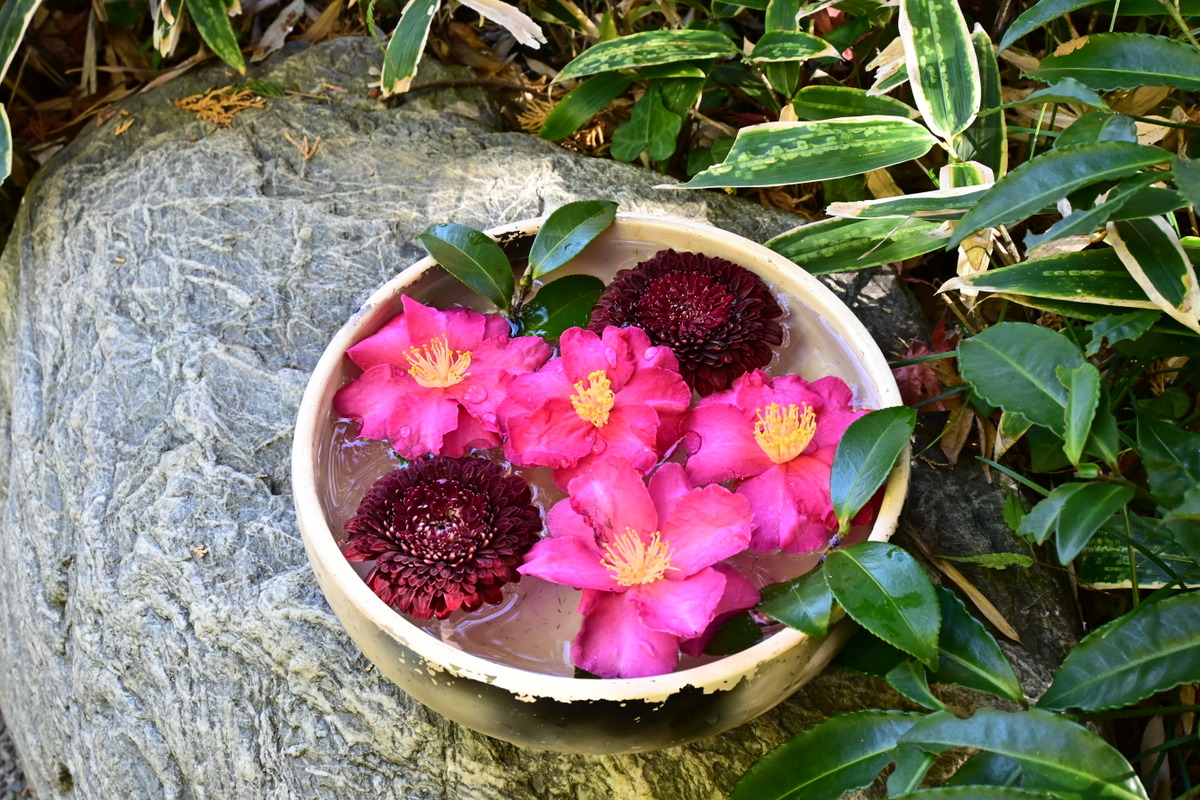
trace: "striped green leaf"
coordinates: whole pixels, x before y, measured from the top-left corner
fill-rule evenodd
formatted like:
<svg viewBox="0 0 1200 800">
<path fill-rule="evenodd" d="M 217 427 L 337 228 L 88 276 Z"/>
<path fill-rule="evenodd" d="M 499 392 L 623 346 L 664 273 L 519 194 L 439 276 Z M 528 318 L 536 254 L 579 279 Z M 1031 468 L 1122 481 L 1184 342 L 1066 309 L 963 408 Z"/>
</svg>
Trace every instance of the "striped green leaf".
<svg viewBox="0 0 1200 800">
<path fill-rule="evenodd" d="M 770 32 L 788 32 L 799 31 L 798 15 L 800 8 L 800 0 L 769 0 L 764 19 L 765 31 Z M 771 87 L 785 98 L 792 96 L 798 87 L 801 73 L 801 64 L 794 62 L 779 62 L 765 64 L 764 72 Z"/>
<path fill-rule="evenodd" d="M 895 800 L 1045 800 L 1046 795 L 1040 792 L 1004 787 L 1000 785 L 961 785 L 919 789 L 899 795 L 890 795 Z"/>
<path fill-rule="evenodd" d="M 735 56 L 741 52 L 730 39 L 718 31 L 698 30 L 659 30 L 636 33 L 594 45 L 565 66 L 555 80 L 562 81 L 620 69 L 632 69 L 660 64 Z"/>
<path fill-rule="evenodd" d="M 804 87 L 793 95 L 792 104 L 798 117 L 807 120 L 821 120 L 851 116 L 894 116 L 912 119 L 917 116 L 917 111 L 901 101 L 885 96 L 870 95 L 863 89 L 839 86 L 812 85 Z"/>
<path fill-rule="evenodd" d="M 954 188 L 941 189 L 920 193 L 862 201 L 831 203 L 826 210 L 829 215 L 837 217 L 851 217 L 865 219 L 880 219 L 885 218 L 902 219 L 911 217 L 932 220 L 953 220 L 961 218 L 988 190 L 988 186 L 959 186 Z"/>
<path fill-rule="evenodd" d="M 189 0 L 189 6 L 192 18 L 197 30 L 210 49 L 227 64 L 243 74 L 247 68 L 229 17 L 228 8 L 223 0 Z"/>
<path fill-rule="evenodd" d="M 381 78 L 381 93 L 385 96 L 407 92 L 411 84 L 428 36 L 433 17 L 439 5 L 439 0 L 409 0 L 403 10 L 400 21 L 389 42 L 385 55 Z"/>
<path fill-rule="evenodd" d="M 1108 180 L 1126 177 L 1146 167 L 1167 162 L 1172 158 L 1171 154 L 1159 148 L 1120 142 L 1099 142 L 1094 144 L 1052 150 L 1027 162 L 1000 179 L 975 207 L 965 215 L 947 243 L 947 250 L 959 245 L 967 236 L 985 227 L 1008 224 L 1021 220 L 1056 202 L 1080 187 Z"/>
<path fill-rule="evenodd" d="M 1175 575 L 1168 574 L 1157 564 L 1149 560 L 1139 548 L 1134 551 L 1135 568 L 1130 568 L 1130 546 L 1125 540 L 1113 534 L 1108 527 L 1103 527 L 1075 559 L 1074 566 L 1081 584 L 1097 589 L 1130 588 L 1135 571 L 1139 587 L 1156 588 L 1172 583 L 1178 575 L 1188 587 L 1200 586 L 1200 571 L 1195 560 L 1189 557 L 1178 544 L 1165 538 L 1161 530 L 1162 521 L 1158 519 L 1147 519 L 1135 514 L 1128 514 L 1134 540 L 1141 547 L 1153 552 L 1159 561 L 1166 565 Z M 1124 520 L 1119 529 L 1124 535 Z"/>
<path fill-rule="evenodd" d="M 4 106 L 0 103 L 0 182 L 4 181 L 11 172 L 12 164 L 12 144 L 10 123 Z"/>
<path fill-rule="evenodd" d="M 17 48 L 41 0 L 6 0 L 0 8 L 0 79 L 5 75 Z"/>
<path fill-rule="evenodd" d="M 1041 234 L 1029 233 L 1025 239 L 1026 248 L 1033 248 L 1043 243 L 1073 235 L 1091 233 L 1118 215 L 1127 203 L 1146 190 L 1149 184 L 1159 180 L 1159 175 L 1152 173 L 1136 175 L 1110 190 L 1106 198 L 1092 207 L 1076 210 L 1057 222 L 1049 229 Z"/>
<path fill-rule="evenodd" d="M 980 107 L 982 88 L 976 53 L 958 3 L 941 0 L 900 0 L 899 32 L 904 45 L 907 70 L 916 105 L 929 129 L 946 141 L 965 130 L 975 118 Z"/>
<path fill-rule="evenodd" d="M 625 91 L 633 81 L 632 76 L 620 73 L 605 73 L 591 78 L 575 87 L 557 103 L 546 118 L 537 136 L 555 142 L 571 135 Z"/>
<path fill-rule="evenodd" d="M 804 225 L 787 232 L 767 242 L 767 246 L 788 258 L 810 273 L 816 275 L 859 269 L 900 261 L 934 251 L 941 247 L 944 239 L 934 235 L 941 227 L 940 223 L 918 219 L 857 219 L 835 218 Z"/>
<path fill-rule="evenodd" d="M 1164 37 L 1145 34 L 1119 34 L 1101 33 L 1090 36 L 1084 45 L 1070 52 L 1046 57 L 1032 76 L 1051 84 L 1071 77 L 1094 90 L 1101 91 L 1149 86 L 1165 86 L 1192 91 L 1200 90 L 1200 52 L 1187 44 Z"/>
<path fill-rule="evenodd" d="M 699 174 L 679 188 L 756 187 L 818 181 L 854 175 L 921 157 L 931 149 L 936 141 L 924 127 L 907 119 L 882 116 L 864 116 L 812 122 L 774 122 L 744 128 L 739 132 L 732 149 L 725 161 Z"/>
<path fill-rule="evenodd" d="M 1177 321 L 1200 333 L 1200 285 L 1194 268 L 1171 225 L 1162 216 L 1143 219 L 1120 220 L 1108 224 L 1108 242 L 1138 284 L 1156 305 Z"/>
<path fill-rule="evenodd" d="M 747 59 L 753 63 L 762 64 L 792 61 L 801 61 L 813 58 L 826 57 L 839 58 L 840 54 L 826 41 L 816 36 L 798 30 L 794 31 L 766 31 L 756 44 Z"/>
<path fill-rule="evenodd" d="M 1007 127 L 1002 113 L 980 115 L 956 138 L 954 145 L 959 157 L 965 161 L 976 161 L 990 168 L 994 176 L 1002 176 L 1008 169 Z M 971 42 L 975 52 L 980 76 L 980 108 L 995 108 L 1003 102 L 1001 82 L 995 48 L 987 34 L 978 30 L 971 34 Z"/>
<path fill-rule="evenodd" d="M 1118 256 L 1110 249 L 1082 251 L 1048 258 L 1032 260 L 1009 267 L 1005 267 L 955 279 L 944 287 L 944 292 L 965 286 L 986 292 L 994 292 L 1009 296 L 1043 298 L 1142 309 L 1157 308 L 1125 268 Z"/>
</svg>

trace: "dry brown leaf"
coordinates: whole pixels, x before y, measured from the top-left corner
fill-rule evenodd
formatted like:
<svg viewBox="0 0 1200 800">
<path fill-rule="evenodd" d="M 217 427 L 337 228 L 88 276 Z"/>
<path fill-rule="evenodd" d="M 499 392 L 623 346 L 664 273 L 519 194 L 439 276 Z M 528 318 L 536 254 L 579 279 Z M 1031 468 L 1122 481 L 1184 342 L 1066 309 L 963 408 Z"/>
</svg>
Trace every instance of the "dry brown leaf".
<svg viewBox="0 0 1200 800">
<path fill-rule="evenodd" d="M 1086 45 L 1089 40 L 1089 36 L 1084 36 L 1069 40 L 1058 45 L 1054 51 L 1053 55 L 1060 56 L 1070 53 Z"/>
<path fill-rule="evenodd" d="M 333 0 L 318 17 L 298 38 L 303 41 L 314 43 L 321 41 L 333 34 L 345 4 L 343 0 Z"/>
<path fill-rule="evenodd" d="M 212 89 L 207 92 L 171 101 L 183 110 L 193 113 L 201 119 L 214 125 L 213 131 L 221 127 L 230 127 L 236 115 L 248 109 L 265 107 L 266 99 L 257 95 L 249 89 L 236 89 L 230 87 Z"/>
<path fill-rule="evenodd" d="M 136 119 L 129 117 L 114 127 L 114 136 L 120 136 L 126 132 L 134 123 Z"/>
<path fill-rule="evenodd" d="M 1036 71 L 1040 63 L 1039 59 L 1028 53 L 1010 48 L 999 54 L 1000 58 L 1016 67 L 1023 72 L 1030 73 Z"/>
<path fill-rule="evenodd" d="M 1135 116 L 1142 116 L 1158 107 L 1172 91 L 1169 87 L 1162 87 L 1146 86 L 1118 93 L 1109 100 L 1109 106 L 1114 111 Z"/>
<path fill-rule="evenodd" d="M 308 135 L 303 136 L 302 142 L 298 142 L 288 131 L 283 131 L 283 137 L 294 146 L 305 161 L 310 160 L 316 154 L 323 139 L 323 136 L 317 136 L 315 141 L 310 145 Z"/>
<path fill-rule="evenodd" d="M 896 183 L 890 174 L 886 169 L 875 169 L 866 173 L 866 188 L 876 198 L 881 198 L 902 196 L 904 192 Z"/>
<path fill-rule="evenodd" d="M 966 406 L 960 405 L 959 409 L 951 415 L 945 426 L 939 442 L 940 448 L 951 467 L 955 466 L 971 432 L 974 413 Z"/>
</svg>

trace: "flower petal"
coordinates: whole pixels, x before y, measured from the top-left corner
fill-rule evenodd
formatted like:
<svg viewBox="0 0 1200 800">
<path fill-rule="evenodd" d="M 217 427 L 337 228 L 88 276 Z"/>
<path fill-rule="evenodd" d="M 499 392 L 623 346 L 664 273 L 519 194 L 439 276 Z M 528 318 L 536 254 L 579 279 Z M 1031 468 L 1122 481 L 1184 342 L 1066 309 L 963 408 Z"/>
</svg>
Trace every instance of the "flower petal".
<svg viewBox="0 0 1200 800">
<path fill-rule="evenodd" d="M 711 483 L 760 474 L 772 466 L 772 462 L 755 439 L 753 433 L 753 416 L 726 402 L 708 402 L 719 395 L 712 395 L 696 406 L 685 419 L 683 441 L 691 453 L 686 462 L 687 475 L 696 483 Z"/>
<path fill-rule="evenodd" d="M 402 403 L 420 387 L 408 375 L 388 364 L 379 364 L 370 368 L 359 377 L 337 391 L 333 403 L 336 413 L 362 420 L 358 436 L 373 439 L 387 439 L 391 416 L 398 402 Z"/>
<path fill-rule="evenodd" d="M 642 623 L 648 628 L 686 638 L 692 638 L 702 633 L 712 621 L 725 589 L 726 577 L 715 569 L 706 568 L 682 580 L 659 580 L 631 588 L 627 593 L 637 609 Z"/>
<path fill-rule="evenodd" d="M 826 470 L 823 484 L 806 478 L 814 475 L 813 471 L 794 473 L 790 470 L 800 458 L 742 482 L 736 492 L 749 500 L 753 517 L 753 533 L 750 549 L 761 551 L 784 549 L 790 552 L 806 552 L 816 548 L 828 540 L 830 530 L 827 526 L 828 491 L 820 488 L 829 484 Z M 818 460 L 804 458 L 809 466 L 822 466 Z"/>
<path fill-rule="evenodd" d="M 506 417 L 507 437 L 504 450 L 509 459 L 522 466 L 549 466 L 553 468 L 572 466 L 581 458 L 591 453 L 596 437 L 596 428 L 581 418 L 567 400 L 560 398 L 549 398 L 539 408 L 530 412 L 517 412 Z"/>
<path fill-rule="evenodd" d="M 581 537 L 558 535 L 542 539 L 536 543 L 526 557 L 524 564 L 517 569 L 519 573 L 535 576 L 554 583 L 579 588 L 616 592 L 625 590 L 616 581 L 612 573 L 604 567 L 601 561 L 603 555 L 593 542 Z"/>
<path fill-rule="evenodd" d="M 577 666 L 596 675 L 607 678 L 636 678 L 671 673 L 678 661 L 678 637 L 649 629 L 641 623 L 635 606 L 627 600 L 628 595 L 585 590 L 580 606 L 584 620 L 572 647 L 572 659 Z"/>
<path fill-rule="evenodd" d="M 760 599 L 760 593 L 751 583 L 731 566 L 723 563 L 713 567 L 726 578 L 725 589 L 717 606 L 713 620 L 703 632 L 697 637 L 681 642 L 681 652 L 694 657 L 701 656 L 713 636 L 722 625 L 738 613 L 756 605 Z"/>
<path fill-rule="evenodd" d="M 667 574 L 672 580 L 693 574 L 706 567 L 743 551 L 750 545 L 752 516 L 749 501 L 718 485 L 709 485 L 691 491 L 677 499 L 668 512 L 662 516 L 659 529 L 663 538 L 672 549 L 671 564 L 679 571 Z"/>
<path fill-rule="evenodd" d="M 446 433 L 444 437 L 440 454 L 455 457 L 462 456 L 475 449 L 484 450 L 498 446 L 501 442 L 500 436 L 496 433 L 489 430 L 465 408 L 459 407 L 458 424 L 454 429 Z"/>
<path fill-rule="evenodd" d="M 652 532 L 659 529 L 659 521 L 657 513 L 639 473 L 622 457 L 599 460 L 590 471 L 575 478 L 569 485 L 571 507 L 585 518 L 603 540 L 610 541 L 630 528 L 642 533 Z"/>
</svg>

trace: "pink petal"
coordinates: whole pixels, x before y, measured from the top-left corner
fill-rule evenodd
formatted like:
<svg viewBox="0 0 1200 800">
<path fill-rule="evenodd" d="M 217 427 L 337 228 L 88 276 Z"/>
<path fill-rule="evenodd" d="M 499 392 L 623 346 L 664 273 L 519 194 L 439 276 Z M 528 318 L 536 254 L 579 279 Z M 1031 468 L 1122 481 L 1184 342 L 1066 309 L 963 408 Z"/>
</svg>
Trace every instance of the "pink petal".
<svg viewBox="0 0 1200 800">
<path fill-rule="evenodd" d="M 638 610 L 641 622 L 648 628 L 686 638 L 698 636 L 710 623 L 714 617 L 726 584 L 726 577 L 713 568 L 706 568 L 682 580 L 661 579 L 650 583 L 629 588 L 628 594 Z"/>
<path fill-rule="evenodd" d="M 690 491 L 677 499 L 669 511 L 661 517 L 660 530 L 663 538 L 672 549 L 671 564 L 679 570 L 668 574 L 673 580 L 680 576 L 689 576 L 708 566 L 745 550 L 751 542 L 751 518 L 750 504 L 746 499 L 718 485 L 710 485 Z"/>
<path fill-rule="evenodd" d="M 359 418 L 361 422 L 359 436 L 374 439 L 386 439 L 391 416 L 397 403 L 404 404 L 419 387 L 407 374 L 387 364 L 379 364 L 370 368 L 359 377 L 337 391 L 333 403 L 336 414 Z"/>
<path fill-rule="evenodd" d="M 548 399 L 539 409 L 531 412 L 510 414 L 506 420 L 508 438 L 505 443 L 505 453 L 514 463 L 524 466 L 546 465 L 555 468 L 572 466 L 580 459 L 592 452 L 596 436 L 596 428 L 581 418 L 568 401 L 560 398 Z"/>
<path fill-rule="evenodd" d="M 388 438 L 393 449 L 402 457 L 408 459 L 418 458 L 430 453 L 441 454 L 445 436 L 457 428 L 461 406 L 453 400 L 445 397 L 437 390 L 426 390 L 430 393 L 424 397 L 416 396 L 411 404 L 400 403 L 395 406 L 388 427 Z"/>
<path fill-rule="evenodd" d="M 622 456 L 642 475 L 657 462 L 656 439 L 658 419 L 653 410 L 643 407 L 612 408 L 607 424 L 595 429 L 597 442 L 593 449 L 599 454 Z"/>
<path fill-rule="evenodd" d="M 751 583 L 731 566 L 723 563 L 714 565 L 714 569 L 726 577 L 725 589 L 717 606 L 713 620 L 703 632 L 697 637 L 681 642 L 682 653 L 695 657 L 701 656 L 713 636 L 719 628 L 735 615 L 756 605 L 760 599 L 760 593 Z"/>
<path fill-rule="evenodd" d="M 784 549 L 790 552 L 806 552 L 824 543 L 829 538 L 826 524 L 827 492 L 820 487 L 828 485 L 828 471 L 823 484 L 815 484 L 804 477 L 811 472 L 802 472 L 798 476 L 790 471 L 795 461 L 741 482 L 736 492 L 749 500 L 753 516 L 753 534 L 750 548 L 757 551 L 769 551 Z M 811 465 L 821 465 L 814 459 L 804 459 Z"/>
<path fill-rule="evenodd" d="M 440 454 L 455 457 L 463 456 L 473 450 L 486 450 L 498 446 L 501 442 L 500 436 L 496 433 L 489 430 L 464 408 L 460 408 L 457 427 L 445 435 Z"/>
<path fill-rule="evenodd" d="M 412 346 L 422 347 L 437 337 L 445 335 L 450 348 L 456 350 L 471 350 L 483 335 L 485 323 L 483 314 L 463 308 L 456 308 L 443 312 L 420 303 L 405 295 L 402 299 L 403 311 L 390 320 L 375 333 L 348 349 L 347 354 L 356 364 L 365 369 L 375 365 L 387 363 L 407 369 L 408 364 L 407 355 Z"/>
<path fill-rule="evenodd" d="M 617 405 L 635 405 L 648 406 L 661 415 L 681 415 L 687 410 L 691 400 L 691 392 L 679 372 L 658 368 L 649 368 L 642 366 L 634 372 L 616 395 Z"/>
<path fill-rule="evenodd" d="M 571 507 L 586 519 L 603 541 L 612 541 L 629 528 L 644 534 L 658 530 L 659 521 L 657 513 L 639 473 L 621 457 L 599 460 L 590 471 L 577 477 L 569 483 L 570 501 Z"/>
<path fill-rule="evenodd" d="M 571 328 L 563 333 L 559 343 L 563 372 L 569 384 L 573 384 L 586 378 L 597 370 L 604 370 L 611 384 L 617 385 L 615 371 L 618 361 L 617 355 L 597 334 L 582 328 Z"/>
<path fill-rule="evenodd" d="M 592 539 L 557 534 L 551 537 L 542 539 L 536 543 L 526 556 L 524 564 L 517 569 L 521 574 L 533 575 L 553 583 L 580 588 L 600 590 L 608 592 L 625 591 L 616 581 L 612 573 L 602 565 L 603 555 Z"/>
<path fill-rule="evenodd" d="M 719 395 L 713 394 L 691 411 L 684 423 L 684 443 L 691 452 L 686 464 L 688 474 L 695 483 L 723 482 L 732 478 L 757 475 L 774 465 L 753 437 L 754 416 L 726 403 L 708 402 Z"/>
<path fill-rule="evenodd" d="M 580 630 L 572 646 L 572 659 L 578 667 L 605 678 L 635 678 L 666 674 L 672 671 L 678 662 L 678 638 L 673 635 L 651 630 L 640 622 L 636 607 L 627 600 L 627 595 L 585 590 L 580 606 L 584 619 Z"/>
</svg>

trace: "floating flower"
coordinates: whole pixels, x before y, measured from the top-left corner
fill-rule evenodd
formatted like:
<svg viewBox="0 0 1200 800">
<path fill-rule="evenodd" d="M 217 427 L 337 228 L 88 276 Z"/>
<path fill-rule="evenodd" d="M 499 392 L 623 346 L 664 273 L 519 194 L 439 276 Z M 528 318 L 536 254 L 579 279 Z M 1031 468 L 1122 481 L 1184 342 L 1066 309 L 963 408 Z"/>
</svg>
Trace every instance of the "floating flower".
<svg viewBox="0 0 1200 800">
<path fill-rule="evenodd" d="M 350 562 L 376 561 L 365 582 L 385 603 L 418 618 L 444 618 L 456 610 L 473 611 L 483 605 L 501 602 L 503 585 L 521 579 L 517 569 L 529 549 L 538 540 L 542 526 L 538 510 L 532 503 L 531 490 L 524 480 L 505 473 L 499 465 L 483 459 L 438 457 L 417 460 L 380 478 L 362 499 L 356 515 L 344 525 L 349 537 L 343 553 Z"/>
<path fill-rule="evenodd" d="M 548 362 L 537 372 L 515 377 L 508 388 L 509 403 L 503 413 L 507 435 L 505 450 L 512 462 L 525 466 L 551 466 L 561 487 L 600 458 L 622 456 L 640 473 L 648 472 L 657 462 L 663 445 L 675 444 L 679 425 L 692 395 L 678 372 L 676 359 L 669 348 L 652 346 L 646 334 L 638 328 L 608 328 L 601 335 L 578 328 L 567 329 L 560 339 L 561 357 Z"/>
<path fill-rule="evenodd" d="M 678 662 L 680 642 L 701 636 L 721 610 L 726 594 L 744 592 L 746 580 L 735 572 L 717 570 L 713 565 L 745 549 L 750 540 L 750 515 L 747 501 L 719 486 L 692 487 L 679 464 L 666 463 L 644 484 L 639 473 L 622 458 L 601 460 L 569 483 L 570 497 L 554 505 L 546 518 L 551 536 L 536 543 L 519 571 L 557 583 L 584 589 L 579 609 L 585 618 L 571 650 L 574 664 L 601 677 L 642 677 L 670 672 Z"/>
<path fill-rule="evenodd" d="M 851 409 L 852 392 L 842 379 L 829 376 L 810 383 L 793 374 L 772 379 L 757 370 L 737 379 L 730 390 L 701 399 L 684 423 L 684 444 L 691 451 L 686 464 L 687 476 L 699 483 L 742 479 L 735 491 L 749 500 L 754 517 L 752 550 L 768 551 L 779 549 L 804 553 L 822 546 L 837 527 L 829 492 L 830 472 L 837 445 L 849 424 L 864 413 Z"/>
<path fill-rule="evenodd" d="M 536 369 L 552 355 L 549 346 L 538 337 L 510 338 L 507 320 L 461 307 L 439 312 L 406 296 L 402 298 L 403 312 L 384 325 L 379 331 L 350 348 L 346 355 L 365 372 L 337 392 L 333 402 L 337 413 L 361 419 L 360 437 L 389 440 L 394 450 L 405 458 L 418 458 L 429 453 L 460 456 L 474 447 L 487 448 L 500 444 L 498 408 L 504 402 L 507 385 L 512 376 Z"/>
<path fill-rule="evenodd" d="M 667 249 L 630 269 L 620 270 L 595 305 L 588 328 L 597 332 L 608 326 L 637 326 L 645 330 L 653 344 L 669 346 L 678 358 L 684 379 L 702 396 L 727 388 L 736 377 L 770 363 L 773 348 L 784 340 L 778 319 L 783 313 L 767 285 L 752 272 L 728 260 Z"/>
</svg>

